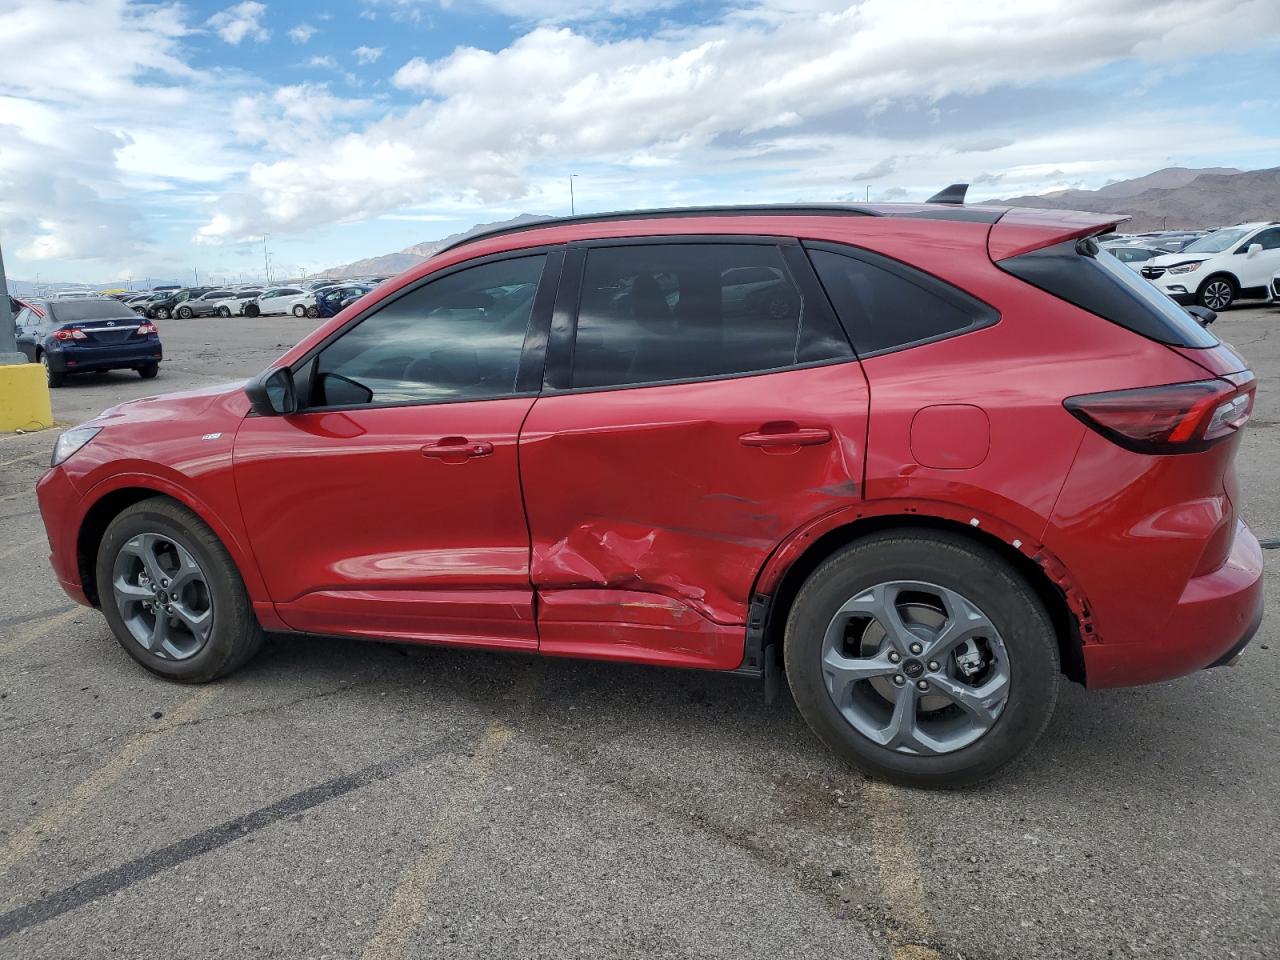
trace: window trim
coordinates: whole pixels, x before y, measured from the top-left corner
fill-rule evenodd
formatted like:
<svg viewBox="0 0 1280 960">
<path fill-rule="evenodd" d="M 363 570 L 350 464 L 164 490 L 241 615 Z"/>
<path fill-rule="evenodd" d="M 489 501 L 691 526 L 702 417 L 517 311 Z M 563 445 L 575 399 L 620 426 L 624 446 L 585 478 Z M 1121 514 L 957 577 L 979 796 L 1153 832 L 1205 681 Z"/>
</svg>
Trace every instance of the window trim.
<svg viewBox="0 0 1280 960">
<path fill-rule="evenodd" d="M 836 315 L 796 237 L 788 236 L 740 234 L 668 234 L 602 238 L 570 242 L 551 326 L 542 391 L 544 395 L 574 395 L 740 379 L 853 362 L 859 359 L 846 331 Z M 587 258 L 590 249 L 604 247 L 698 245 L 766 246 L 776 248 L 800 293 L 806 310 L 811 306 L 825 318 L 833 330 L 842 331 L 850 348 L 849 356 L 786 365 L 759 370 L 613 385 L 572 387 L 572 376 L 578 318 Z"/>
<path fill-rule="evenodd" d="M 1001 314 L 995 306 L 918 267 L 859 246 L 831 241 L 805 240 L 802 244 L 816 279 L 839 323 L 861 360 L 903 351 L 961 336 L 996 325 L 1001 321 Z M 821 277 L 808 255 L 808 251 L 821 251 L 859 261 L 882 270 L 935 296 L 973 318 L 970 324 L 962 328 L 872 351 L 857 352 L 857 338 L 836 309 L 829 294 L 821 284 Z"/>
<path fill-rule="evenodd" d="M 516 390 L 492 395 L 457 398 L 322 405 L 301 404 L 295 416 L 318 413 L 469 403 L 534 396 L 539 393 L 537 382 L 531 390 L 529 384 L 534 376 L 541 379 L 546 342 L 545 328 L 550 324 L 551 304 L 558 288 L 564 255 L 563 244 L 511 250 L 466 260 L 432 272 L 368 305 L 352 318 L 311 348 L 288 367 L 296 378 L 298 397 L 310 397 L 317 358 L 324 349 L 383 308 L 433 282 L 469 268 L 510 260 L 544 255 L 543 270 L 538 282 L 517 370 Z"/>
</svg>

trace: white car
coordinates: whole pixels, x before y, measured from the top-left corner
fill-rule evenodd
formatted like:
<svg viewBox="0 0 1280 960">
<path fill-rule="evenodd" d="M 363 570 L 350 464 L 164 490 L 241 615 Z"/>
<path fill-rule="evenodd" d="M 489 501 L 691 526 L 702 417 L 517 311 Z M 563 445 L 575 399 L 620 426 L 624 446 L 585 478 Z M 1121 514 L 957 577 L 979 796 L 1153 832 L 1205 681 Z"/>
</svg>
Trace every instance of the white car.
<svg viewBox="0 0 1280 960">
<path fill-rule="evenodd" d="M 1221 229 L 1195 241 L 1179 252 L 1154 258 L 1142 265 L 1141 274 L 1162 291 L 1183 305 L 1197 304 L 1215 311 L 1222 311 L 1239 299 L 1260 299 L 1268 297 L 1268 287 L 1280 264 L 1280 221 L 1247 223 Z"/>
<path fill-rule="evenodd" d="M 1277 271 L 1273 277 L 1271 282 L 1270 299 L 1272 303 L 1280 304 L 1280 271 Z"/>
<path fill-rule="evenodd" d="M 287 286 L 266 289 L 254 302 L 246 304 L 244 311 L 245 315 L 251 317 L 280 314 L 284 314 L 288 312 L 294 300 L 306 292 L 299 287 Z"/>
<path fill-rule="evenodd" d="M 257 301 L 264 291 L 260 289 L 248 289 L 244 290 L 232 291 L 230 295 L 216 301 L 214 305 L 214 313 L 218 316 L 226 318 L 243 315 L 248 303 Z"/>
</svg>

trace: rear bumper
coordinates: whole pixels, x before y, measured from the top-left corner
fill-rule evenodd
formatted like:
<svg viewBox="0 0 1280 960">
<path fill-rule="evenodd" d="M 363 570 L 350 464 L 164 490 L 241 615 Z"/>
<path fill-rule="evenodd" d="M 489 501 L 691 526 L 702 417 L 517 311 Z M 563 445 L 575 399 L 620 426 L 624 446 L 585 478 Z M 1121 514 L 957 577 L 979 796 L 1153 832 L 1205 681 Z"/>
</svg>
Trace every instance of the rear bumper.
<svg viewBox="0 0 1280 960">
<path fill-rule="evenodd" d="M 1086 644 L 1083 649 L 1088 687 L 1118 687 L 1162 681 L 1229 662 L 1247 645 L 1258 629 L 1263 615 L 1263 554 L 1255 536 L 1243 522 L 1237 521 L 1235 536 L 1225 564 L 1210 573 L 1189 580 L 1170 616 L 1152 635 L 1133 642 L 1111 642 L 1105 637 L 1102 643 Z"/>
<path fill-rule="evenodd" d="M 157 339 L 133 344 L 118 344 L 96 347 L 73 347 L 56 350 L 51 349 L 46 353 L 51 371 L 62 373 L 73 373 L 135 367 L 163 360 L 161 342 Z"/>
</svg>

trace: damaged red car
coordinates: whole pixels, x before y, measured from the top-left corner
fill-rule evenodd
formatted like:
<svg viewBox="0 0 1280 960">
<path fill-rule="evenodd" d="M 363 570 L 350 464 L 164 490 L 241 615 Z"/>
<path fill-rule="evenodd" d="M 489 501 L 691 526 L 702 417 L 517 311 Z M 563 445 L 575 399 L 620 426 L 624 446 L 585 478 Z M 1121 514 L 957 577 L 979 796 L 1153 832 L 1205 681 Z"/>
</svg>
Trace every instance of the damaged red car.
<svg viewBox="0 0 1280 960">
<path fill-rule="evenodd" d="M 986 777 L 1030 747 L 1049 721 L 1062 678 L 1098 688 L 1154 682 L 1232 661 L 1261 621 L 1261 550 L 1241 516 L 1234 460 L 1256 387 L 1245 360 L 1096 244 L 1118 217 L 953 203 L 704 208 L 568 218 L 479 233 L 443 251 L 328 320 L 253 381 L 127 402 L 62 435 L 38 491 L 58 579 L 75 600 L 100 608 L 122 646 L 145 668 L 177 682 L 210 682 L 249 661 L 266 631 L 396 640 L 727 671 L 786 685 L 815 733 L 842 757 L 870 774 L 914 785 L 961 785 Z"/>
</svg>

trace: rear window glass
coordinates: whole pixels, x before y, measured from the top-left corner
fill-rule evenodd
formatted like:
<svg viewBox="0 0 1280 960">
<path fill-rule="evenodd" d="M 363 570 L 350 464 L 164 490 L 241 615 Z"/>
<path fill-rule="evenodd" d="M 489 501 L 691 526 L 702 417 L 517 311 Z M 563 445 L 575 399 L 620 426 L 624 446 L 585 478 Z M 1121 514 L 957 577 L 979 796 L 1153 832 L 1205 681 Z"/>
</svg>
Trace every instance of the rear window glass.
<svg viewBox="0 0 1280 960">
<path fill-rule="evenodd" d="M 49 304 L 54 320 L 60 322 L 72 322 L 88 320 L 121 318 L 136 319 L 137 315 L 125 305 L 113 300 L 69 300 Z"/>
<path fill-rule="evenodd" d="M 988 325 L 999 319 L 991 308 L 934 278 L 900 264 L 864 251 L 837 252 L 835 245 L 808 244 L 810 258 L 825 290 L 860 356 L 872 355 L 932 341 Z"/>
<path fill-rule="evenodd" d="M 1191 348 L 1215 347 L 1220 341 L 1174 301 L 1114 257 L 1101 255 L 1096 241 L 1088 240 L 1067 241 L 1000 262 L 999 267 L 1036 287 L 1140 335 L 1167 345 Z"/>
</svg>

